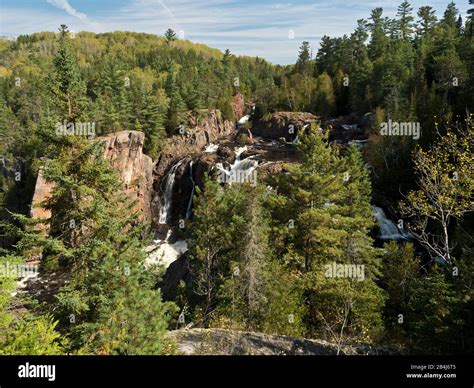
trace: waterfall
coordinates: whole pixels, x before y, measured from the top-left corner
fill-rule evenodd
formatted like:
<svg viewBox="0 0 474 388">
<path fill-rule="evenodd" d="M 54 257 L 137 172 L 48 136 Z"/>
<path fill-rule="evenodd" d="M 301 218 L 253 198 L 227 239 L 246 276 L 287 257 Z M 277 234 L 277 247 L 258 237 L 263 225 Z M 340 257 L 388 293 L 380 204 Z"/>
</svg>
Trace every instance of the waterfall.
<svg viewBox="0 0 474 388">
<path fill-rule="evenodd" d="M 204 151 L 206 153 L 215 153 L 219 147 L 220 146 L 212 143 L 211 143 L 207 145 Z"/>
<path fill-rule="evenodd" d="M 220 181 L 223 183 L 229 183 L 236 182 L 240 183 L 247 182 L 254 184 L 256 180 L 254 172 L 258 166 L 258 162 L 249 158 L 241 160 L 241 156 L 243 152 L 247 151 L 247 147 L 245 146 L 243 147 L 236 147 L 234 151 L 236 156 L 235 162 L 231 165 L 229 169 L 225 169 L 221 163 L 216 163 L 215 167 L 220 171 Z"/>
<path fill-rule="evenodd" d="M 190 169 L 189 176 L 192 183 L 192 189 L 188 204 L 186 213 L 186 217 L 188 220 L 191 216 L 192 205 L 194 193 L 195 191 L 195 182 L 193 178 L 193 172 L 192 165 L 193 167 L 193 162 L 191 159 L 189 166 Z"/>
<path fill-rule="evenodd" d="M 162 201 L 160 209 L 159 224 L 166 224 L 169 214 L 171 210 L 171 206 L 173 198 L 173 190 L 176 172 L 179 167 L 183 163 L 184 159 L 182 159 L 174 165 L 172 167 L 169 171 L 166 178 L 166 183 Z"/>
<path fill-rule="evenodd" d="M 242 146 L 244 147 L 236 147 L 234 150 L 234 152 L 236 156 L 236 161 L 240 161 L 241 155 L 244 152 L 248 150 L 248 147 L 246 146 Z M 235 166 L 235 163 L 234 164 Z"/>
<path fill-rule="evenodd" d="M 373 212 L 379 227 L 380 233 L 377 237 L 383 240 L 408 240 L 411 236 L 407 231 L 402 228 L 398 228 L 398 226 L 391 220 L 387 217 L 383 209 L 377 206 L 373 206 Z"/>
<path fill-rule="evenodd" d="M 244 116 L 238 120 L 238 124 L 244 124 L 248 122 L 250 118 L 250 115 L 246 115 Z"/>
</svg>

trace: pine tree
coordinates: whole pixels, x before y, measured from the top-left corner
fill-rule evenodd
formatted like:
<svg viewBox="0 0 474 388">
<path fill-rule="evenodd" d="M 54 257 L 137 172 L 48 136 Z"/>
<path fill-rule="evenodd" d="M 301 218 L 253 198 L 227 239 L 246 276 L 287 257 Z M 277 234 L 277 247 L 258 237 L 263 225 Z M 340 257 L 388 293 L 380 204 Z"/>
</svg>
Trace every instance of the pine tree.
<svg viewBox="0 0 474 388">
<path fill-rule="evenodd" d="M 79 70 L 77 66 L 77 61 L 72 50 L 69 38 L 69 33 L 66 25 L 61 25 L 58 42 L 59 46 L 53 62 L 55 72 L 51 84 L 51 89 L 54 97 L 54 101 L 59 109 L 59 113 L 62 118 L 73 122 L 80 114 L 83 106 L 83 102 L 85 91 L 85 87 L 81 79 Z"/>
<path fill-rule="evenodd" d="M 161 90 L 155 95 L 145 95 L 143 98 L 143 104 L 140 112 L 140 116 L 142 120 L 141 129 L 146 135 L 145 139 L 144 152 L 152 158 L 156 158 L 160 152 L 161 143 L 166 136 L 165 124 L 166 116 L 168 112 L 168 102 L 165 94 L 163 90 Z"/>
<path fill-rule="evenodd" d="M 413 31 L 413 21 L 414 19 L 411 13 L 413 9 L 411 5 L 408 1 L 403 1 L 399 6 L 397 11 L 399 30 L 403 39 L 407 40 L 410 38 Z"/>
<path fill-rule="evenodd" d="M 374 60 L 381 56 L 385 52 L 388 42 L 386 35 L 387 21 L 382 17 L 383 13 L 383 9 L 379 7 L 372 10 L 370 20 L 369 26 L 371 34 L 371 40 L 368 47 L 369 49 L 369 56 L 371 60 Z"/>
<path fill-rule="evenodd" d="M 177 38 L 177 36 L 173 29 L 167 29 L 164 36 L 168 44 L 171 42 L 176 40 Z"/>
<path fill-rule="evenodd" d="M 99 99 L 103 113 L 102 117 L 100 121 L 104 127 L 102 133 L 113 132 L 129 129 L 132 116 L 131 111 L 131 100 L 129 88 L 125 85 L 125 73 L 122 68 L 111 60 L 107 60 L 102 70 L 101 75 L 102 84 Z"/>
<path fill-rule="evenodd" d="M 195 317 L 202 320 L 205 325 L 209 325 L 211 315 L 217 304 L 219 287 L 222 283 L 222 277 L 230 273 L 231 269 L 231 261 L 236 253 L 241 248 L 244 234 L 245 220 L 240 211 L 244 204 L 244 197 L 240 191 L 236 190 L 224 191 L 217 182 L 209 177 L 204 177 L 204 191 L 197 189 L 197 196 L 195 204 L 193 223 L 191 229 L 191 264 L 195 285 L 193 291 L 198 299 Z"/>
<path fill-rule="evenodd" d="M 304 41 L 301 46 L 298 54 L 298 58 L 296 63 L 296 67 L 297 71 L 303 74 L 309 74 L 309 68 L 311 59 L 311 55 L 309 43 L 310 42 Z"/>
<path fill-rule="evenodd" d="M 440 354 L 448 349 L 453 349 L 457 344 L 457 328 L 460 322 L 453 314 L 456 308 L 457 297 L 443 270 L 436 266 L 422 269 L 419 259 L 414 256 L 413 248 L 411 244 L 399 246 L 394 242 L 385 246 L 386 252 L 383 261 L 383 283 L 388 295 L 386 306 L 384 312 L 388 338 L 400 347 L 402 351 L 417 353 Z"/>
<path fill-rule="evenodd" d="M 183 125 L 185 121 L 185 105 L 183 100 L 180 94 L 176 81 L 175 75 L 172 70 L 168 75 L 166 81 L 166 85 L 165 89 L 167 94 L 169 98 L 169 103 L 166 122 L 166 128 L 169 133 L 173 132 L 177 129 L 179 125 Z"/>
<path fill-rule="evenodd" d="M 441 19 L 441 23 L 450 28 L 454 29 L 456 28 L 458 11 L 454 2 L 450 2 L 452 3 L 449 3 L 443 15 L 443 18 Z"/>
<path fill-rule="evenodd" d="M 224 75 L 227 76 L 229 72 L 230 63 L 232 55 L 229 49 L 226 49 L 224 53 L 223 57 L 221 61 L 222 65 L 224 69 Z"/>
<path fill-rule="evenodd" d="M 153 290 L 154 280 L 151 271 L 145 268 L 145 254 L 142 248 L 146 241 L 146 224 L 138 224 L 134 206 L 122 191 L 122 184 L 116 173 L 103 158 L 103 146 L 100 142 L 90 143 L 84 138 L 75 138 L 67 147 L 61 147 L 57 156 L 44 167 L 44 178 L 55 186 L 45 206 L 53 212 L 50 220 L 39 220 L 36 224 L 50 222 L 50 233 L 46 236 L 37 227 L 27 228 L 18 246 L 24 255 L 39 250 L 42 254 L 42 267 L 47 271 L 63 267 L 69 275 L 69 282 L 57 293 L 54 313 L 61 323 L 61 329 L 71 340 L 71 350 L 88 353 L 105 354 L 156 354 L 163 351 L 164 338 L 169 317 L 173 310 L 172 306 L 161 302 L 159 291 Z"/>
<path fill-rule="evenodd" d="M 435 10 L 432 7 L 428 6 L 422 6 L 424 7 L 420 7 L 417 14 L 420 18 L 419 24 L 420 24 L 419 30 L 421 35 L 425 36 L 432 30 L 434 26 L 437 21 L 437 18 L 435 14 Z"/>
<path fill-rule="evenodd" d="M 305 324 L 312 335 L 327 335 L 342 345 L 345 334 L 356 338 L 361 332 L 365 340 L 375 339 L 381 328 L 380 310 L 383 303 L 383 297 L 375 282 L 378 271 L 377 252 L 373 249 L 368 233 L 373 224 L 370 205 L 370 185 L 360 156 L 355 149 L 351 150 L 347 158 L 342 160 L 335 150 L 327 144 L 327 134 L 323 135 L 319 129 L 313 128 L 302 135 L 299 148 L 304 160 L 302 165 L 288 167 L 290 174 L 276 177 L 274 184 L 280 193 L 272 201 L 272 216 L 274 220 L 272 238 L 283 260 L 300 273 L 299 283 L 303 290 L 308 307 Z M 328 277 L 326 270 L 334 262 L 366 267 L 364 281 L 348 278 Z"/>
</svg>

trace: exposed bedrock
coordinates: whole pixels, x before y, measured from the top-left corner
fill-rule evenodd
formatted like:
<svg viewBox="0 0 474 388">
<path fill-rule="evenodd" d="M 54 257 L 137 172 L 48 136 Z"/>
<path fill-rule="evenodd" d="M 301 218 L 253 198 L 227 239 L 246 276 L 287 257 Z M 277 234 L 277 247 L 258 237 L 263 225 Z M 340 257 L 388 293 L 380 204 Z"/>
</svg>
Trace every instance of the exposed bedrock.
<svg viewBox="0 0 474 388">
<path fill-rule="evenodd" d="M 318 122 L 318 117 L 308 112 L 275 112 L 264 116 L 263 118 L 253 123 L 251 131 L 254 136 L 259 136 L 275 140 L 280 138 L 284 138 L 288 141 L 294 140 L 297 134 L 307 126 L 312 124 Z"/>
<path fill-rule="evenodd" d="M 111 133 L 96 139 L 104 143 L 104 158 L 110 161 L 112 166 L 116 169 L 124 184 L 124 192 L 132 199 L 137 201 L 136 210 L 140 210 L 142 219 L 149 221 L 151 220 L 151 204 L 153 185 L 153 170 L 154 164 L 152 159 L 143 153 L 144 133 L 137 131 L 120 131 L 122 132 Z M 32 202 L 32 210 L 31 214 L 33 218 L 49 218 L 51 214 L 49 210 L 44 209 L 41 205 L 50 195 L 54 186 L 52 182 L 47 182 L 40 171 L 38 175 Z"/>
</svg>

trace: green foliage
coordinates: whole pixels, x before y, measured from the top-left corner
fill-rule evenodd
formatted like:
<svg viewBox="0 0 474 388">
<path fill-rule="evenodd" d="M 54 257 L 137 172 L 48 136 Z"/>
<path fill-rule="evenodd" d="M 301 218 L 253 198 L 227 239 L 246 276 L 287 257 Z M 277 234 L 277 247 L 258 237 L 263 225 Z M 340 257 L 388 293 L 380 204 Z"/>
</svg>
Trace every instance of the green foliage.
<svg viewBox="0 0 474 388">
<path fill-rule="evenodd" d="M 88 353 L 109 354 L 156 354 L 161 352 L 169 314 L 174 310 L 170 304 L 161 302 L 160 292 L 153 289 L 153 276 L 144 265 L 145 255 L 142 249 L 144 238 L 144 225 L 138 227 L 133 206 L 125 197 L 116 174 L 103 159 L 100 143 L 84 143 L 76 140 L 76 145 L 65 149 L 45 167 L 44 177 L 55 185 L 47 207 L 52 210 L 51 231 L 44 257 L 47 262 L 53 260 L 60 265 L 66 265 L 71 274 L 70 281 L 58 294 L 56 312 L 71 340 L 72 347 Z"/>
<path fill-rule="evenodd" d="M 327 144 L 327 135 L 314 126 L 302 136 L 299 148 L 304 160 L 303 164 L 286 167 L 292 174 L 276 176 L 272 185 L 276 186 L 279 194 L 272 199 L 272 239 L 275 243 L 277 254 L 286 266 L 299 273 L 298 280 L 308 307 L 304 322 L 311 335 L 327 336 L 341 344 L 345 336 L 367 340 L 376 339 L 381 330 L 381 308 L 383 304 L 383 293 L 374 283 L 379 273 L 378 252 L 373 248 L 369 233 L 373 223 L 370 204 L 370 184 L 360 154 L 355 148 L 345 158 L 341 158 L 336 151 Z M 336 278 L 328 275 L 328 266 L 335 264 L 364 265 L 364 280 L 349 278 Z"/>
<path fill-rule="evenodd" d="M 165 37 L 168 42 L 173 41 L 175 41 L 177 38 L 176 33 L 171 29 L 167 29 L 165 33 Z"/>
<path fill-rule="evenodd" d="M 80 114 L 82 110 L 82 105 L 85 92 L 85 88 L 81 79 L 75 56 L 73 52 L 69 38 L 69 33 L 66 26 L 62 25 L 60 29 L 59 42 L 59 47 L 53 61 L 54 65 L 54 75 L 51 82 L 51 89 L 54 96 L 54 102 L 59 108 L 59 113 L 61 117 L 70 121 L 74 121 Z"/>
<path fill-rule="evenodd" d="M 0 258 L 0 355 L 56 355 L 64 353 L 64 347 L 67 343 L 55 329 L 57 324 L 50 315 L 37 315 L 30 312 L 22 312 L 14 311 L 15 306 L 22 302 L 17 296 L 11 296 L 16 288 L 16 278 L 10 273 L 9 269 L 23 264 L 21 258 L 17 257 L 8 256 Z"/>
<path fill-rule="evenodd" d="M 398 246 L 394 243 L 385 246 L 386 250 L 383 262 L 383 281 L 387 291 L 388 297 L 384 311 L 384 315 L 388 337 L 397 344 L 414 353 L 434 353 L 451 352 L 458 344 L 460 321 L 456 314 L 457 304 L 459 300 L 449 280 L 450 274 L 435 265 L 431 268 L 421 267 L 419 259 L 414 256 L 412 244 Z"/>
</svg>

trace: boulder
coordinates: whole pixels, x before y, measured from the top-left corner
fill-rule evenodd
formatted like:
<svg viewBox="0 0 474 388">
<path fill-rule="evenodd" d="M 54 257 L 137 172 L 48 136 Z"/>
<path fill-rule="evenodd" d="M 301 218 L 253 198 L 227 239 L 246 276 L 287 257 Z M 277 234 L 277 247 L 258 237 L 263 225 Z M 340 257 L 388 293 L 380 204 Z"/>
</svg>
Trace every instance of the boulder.
<svg viewBox="0 0 474 388">
<path fill-rule="evenodd" d="M 230 163 L 234 163 L 236 158 L 235 155 L 234 151 L 232 151 L 229 147 L 225 146 L 219 146 L 219 147 L 216 152 L 216 154 L 220 157 L 224 159 Z"/>
<path fill-rule="evenodd" d="M 292 141 L 300 130 L 301 131 L 305 126 L 318 122 L 318 117 L 308 112 L 277 112 L 265 115 L 263 118 L 253 123 L 252 129 L 251 131 L 254 136 L 259 136 L 272 139 L 284 138 L 288 141 Z"/>
</svg>

